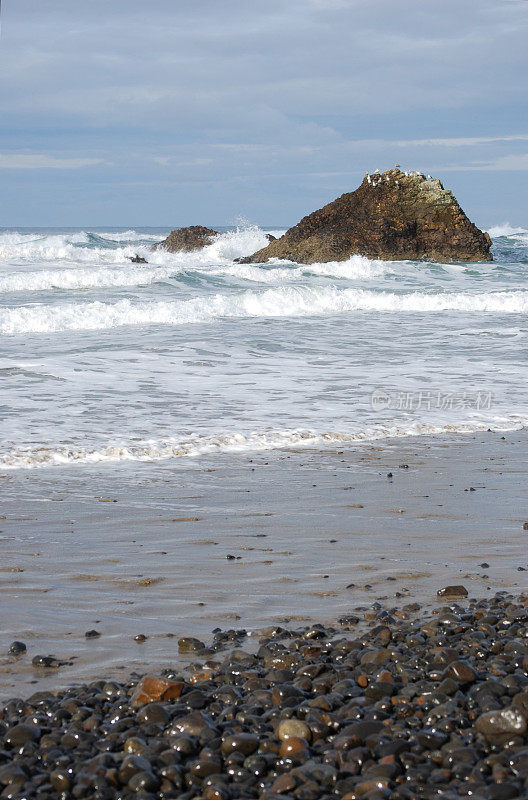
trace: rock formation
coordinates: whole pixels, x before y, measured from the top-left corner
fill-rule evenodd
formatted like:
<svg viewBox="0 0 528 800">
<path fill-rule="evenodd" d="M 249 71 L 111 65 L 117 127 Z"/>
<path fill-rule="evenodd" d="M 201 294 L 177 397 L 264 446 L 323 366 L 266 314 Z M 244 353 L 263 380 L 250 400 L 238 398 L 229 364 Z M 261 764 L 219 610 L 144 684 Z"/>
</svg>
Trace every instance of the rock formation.
<svg viewBox="0 0 528 800">
<path fill-rule="evenodd" d="M 385 260 L 424 260 L 440 262 L 458 261 L 471 262 L 492 260 L 490 237 L 475 226 L 464 213 L 451 191 L 445 189 L 440 181 L 415 172 L 403 172 L 397 167 L 382 173 L 367 174 L 357 190 L 343 195 L 329 204 L 305 217 L 281 237 L 247 258 L 239 259 L 243 263 L 263 263 L 274 257 L 305 264 L 345 260 L 354 254 Z"/>
<path fill-rule="evenodd" d="M 212 243 L 218 232 L 203 226 L 191 226 L 173 230 L 165 240 L 154 245 L 152 249 L 163 249 L 172 252 L 184 251 L 187 252 L 202 248 Z"/>
</svg>

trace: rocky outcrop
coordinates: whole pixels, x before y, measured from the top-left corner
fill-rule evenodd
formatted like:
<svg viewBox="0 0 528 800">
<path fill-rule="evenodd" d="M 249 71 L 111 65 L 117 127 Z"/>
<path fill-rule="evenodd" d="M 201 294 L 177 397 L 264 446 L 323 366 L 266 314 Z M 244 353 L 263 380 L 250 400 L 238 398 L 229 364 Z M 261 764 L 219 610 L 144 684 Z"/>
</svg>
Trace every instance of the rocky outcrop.
<svg viewBox="0 0 528 800">
<path fill-rule="evenodd" d="M 451 191 L 445 189 L 440 181 L 415 172 L 403 172 L 397 167 L 382 173 L 367 174 L 358 189 L 342 196 L 304 218 L 281 237 L 249 257 L 241 259 L 241 263 L 261 263 L 273 258 L 285 259 L 300 263 L 328 262 L 345 260 L 355 254 L 383 260 L 424 260 L 440 262 L 458 261 L 471 262 L 492 260 L 490 237 L 475 226 L 464 213 Z"/>
<path fill-rule="evenodd" d="M 166 239 L 159 243 L 153 246 L 153 249 L 163 249 L 172 252 L 184 251 L 187 252 L 202 248 L 212 243 L 218 232 L 203 226 L 189 226 L 172 231 Z"/>
</svg>

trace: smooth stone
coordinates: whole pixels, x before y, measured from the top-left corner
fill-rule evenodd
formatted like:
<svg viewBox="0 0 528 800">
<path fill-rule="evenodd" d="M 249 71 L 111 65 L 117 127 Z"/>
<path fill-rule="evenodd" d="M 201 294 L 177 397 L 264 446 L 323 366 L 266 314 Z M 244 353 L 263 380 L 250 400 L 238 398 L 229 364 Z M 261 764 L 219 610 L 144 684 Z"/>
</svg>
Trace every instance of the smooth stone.
<svg viewBox="0 0 528 800">
<path fill-rule="evenodd" d="M 54 770 L 50 773 L 50 782 L 55 790 L 61 792 L 67 792 L 71 787 L 71 780 L 66 770 L 58 769 Z"/>
<path fill-rule="evenodd" d="M 137 720 L 142 724 L 150 724 L 154 723 L 159 724 L 167 724 L 170 718 L 168 711 L 161 705 L 153 702 L 145 705 L 137 712 Z"/>
<path fill-rule="evenodd" d="M 27 647 L 24 642 L 19 641 L 15 641 L 10 645 L 8 654 L 19 656 L 27 651 Z"/>
<path fill-rule="evenodd" d="M 180 681 L 175 681 L 164 678 L 153 676 L 144 676 L 137 685 L 131 697 L 131 704 L 137 707 L 144 704 L 162 700 L 164 701 L 178 699 L 184 687 L 184 683 Z"/>
<path fill-rule="evenodd" d="M 449 678 L 460 684 L 465 684 L 474 683 L 477 679 L 477 675 L 474 669 L 465 661 L 458 660 L 450 663 L 443 673 L 443 678 Z"/>
<path fill-rule="evenodd" d="M 32 660 L 32 665 L 36 667 L 50 669 L 56 669 L 61 666 L 61 662 L 55 657 L 50 655 L 46 656 L 42 655 L 36 655 Z"/>
<path fill-rule="evenodd" d="M 191 637 L 183 637 L 178 640 L 178 649 L 181 654 L 199 652 L 205 649 L 205 644 L 197 638 Z"/>
<path fill-rule="evenodd" d="M 21 723 L 14 726 L 8 730 L 4 737 L 5 744 L 15 747 L 19 747 L 27 743 L 36 741 L 40 738 L 41 730 L 39 726 L 29 723 Z"/>
<path fill-rule="evenodd" d="M 279 723 L 276 732 L 277 739 L 284 741 L 292 737 L 304 740 L 308 742 L 311 741 L 312 735 L 310 728 L 305 722 L 297 719 L 285 719 Z"/>
<path fill-rule="evenodd" d="M 242 733 L 224 737 L 221 747 L 221 751 L 224 755 L 228 755 L 233 752 L 239 752 L 247 756 L 251 755 L 258 749 L 259 743 L 259 737 L 255 735 L 247 733 Z"/>
<path fill-rule="evenodd" d="M 463 598 L 468 597 L 468 590 L 462 585 L 450 585 L 437 590 L 437 596 L 448 599 Z"/>
<path fill-rule="evenodd" d="M 475 721 L 475 729 L 485 737 L 491 744 L 500 743 L 506 738 L 513 736 L 525 736 L 528 728 L 526 715 L 520 710 L 512 706 L 512 707 L 485 712 Z"/>
</svg>

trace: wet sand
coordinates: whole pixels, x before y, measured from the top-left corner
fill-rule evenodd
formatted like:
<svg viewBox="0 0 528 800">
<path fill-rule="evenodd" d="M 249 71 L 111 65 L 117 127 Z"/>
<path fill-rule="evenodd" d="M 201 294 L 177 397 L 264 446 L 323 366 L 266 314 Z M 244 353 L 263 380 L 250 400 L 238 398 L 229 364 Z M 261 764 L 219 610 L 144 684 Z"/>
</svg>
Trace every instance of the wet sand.
<svg viewBox="0 0 528 800">
<path fill-rule="evenodd" d="M 392 607 L 415 601 L 435 605 L 437 589 L 448 584 L 464 584 L 472 597 L 484 597 L 504 588 L 516 594 L 528 589 L 526 474 L 527 432 L 487 432 L 449 438 L 395 440 L 339 449 L 284 451 L 143 463 L 109 464 L 2 473 L 0 477 L 0 594 L 2 626 L 0 641 L 0 697 L 27 696 L 37 689 L 49 689 L 99 677 L 124 677 L 132 671 L 159 670 L 179 662 L 176 636 L 193 635 L 208 639 L 214 627 L 255 629 L 272 622 L 332 621 L 357 607 L 367 607 L 380 597 Z M 70 664 L 53 671 L 32 668 L 31 659 L 38 654 L 52 654 Z M 25 641 L 28 653 L 17 659 L 7 654 L 12 640 Z M 86 640 L 84 632 L 95 628 L 102 636 Z M 141 644 L 133 639 L 138 633 L 149 637 Z"/>
</svg>

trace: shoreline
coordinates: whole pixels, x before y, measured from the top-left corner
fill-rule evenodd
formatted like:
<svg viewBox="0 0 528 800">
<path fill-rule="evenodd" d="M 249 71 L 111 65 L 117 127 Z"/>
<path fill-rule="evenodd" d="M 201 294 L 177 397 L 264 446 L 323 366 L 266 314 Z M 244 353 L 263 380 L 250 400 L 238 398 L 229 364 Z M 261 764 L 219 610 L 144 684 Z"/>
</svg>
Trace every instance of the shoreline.
<svg viewBox="0 0 528 800">
<path fill-rule="evenodd" d="M 0 697 L 21 696 L 99 677 L 122 679 L 128 673 L 182 665 L 176 645 L 179 636 L 207 637 L 215 627 L 253 630 L 271 624 L 326 623 L 356 607 L 379 602 L 404 605 L 414 601 L 430 609 L 437 605 L 436 591 L 444 585 L 464 583 L 472 596 L 485 596 L 502 589 L 519 593 L 527 589 L 525 484 L 527 432 L 523 430 L 379 442 L 321 450 L 276 451 L 202 458 L 191 463 L 162 462 L 46 470 L 46 474 L 21 471 L 4 474 L 1 533 L 4 565 L 0 573 L 3 620 L 0 665 Z M 52 655 L 68 664 L 52 672 L 31 666 L 34 655 Z M 6 653 L 13 640 L 24 640 L 28 654 L 15 660 Z M 95 628 L 102 636 L 86 640 L 85 632 Z M 139 633 L 148 637 L 141 644 L 133 639 Z"/>
</svg>

